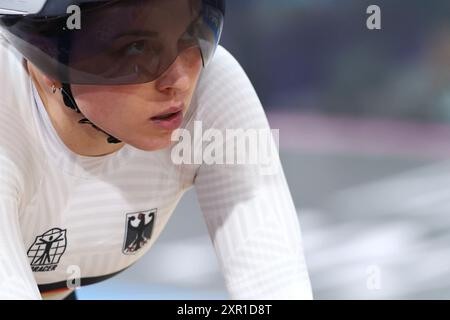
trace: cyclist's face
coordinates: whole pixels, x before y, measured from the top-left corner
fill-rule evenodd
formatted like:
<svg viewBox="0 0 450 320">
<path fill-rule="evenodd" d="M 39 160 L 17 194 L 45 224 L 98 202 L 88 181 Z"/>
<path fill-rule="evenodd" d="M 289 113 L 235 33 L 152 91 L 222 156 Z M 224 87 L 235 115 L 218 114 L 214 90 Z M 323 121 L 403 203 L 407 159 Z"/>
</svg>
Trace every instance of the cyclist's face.
<svg viewBox="0 0 450 320">
<path fill-rule="evenodd" d="M 94 46 L 98 46 L 101 53 L 97 62 L 91 59 L 86 60 L 103 70 L 106 65 L 109 73 L 121 74 L 133 66 L 144 69 L 148 67 L 154 52 L 164 52 L 160 57 L 170 57 L 169 68 L 157 79 L 149 83 L 129 85 L 109 85 L 105 86 L 87 85 L 72 85 L 71 88 L 76 101 L 83 114 L 97 126 L 119 139 L 140 149 L 149 151 L 168 147 L 171 142 L 171 135 L 180 121 L 155 121 L 150 118 L 157 116 L 171 108 L 183 105 L 182 113 L 185 115 L 188 108 L 201 71 L 202 60 L 199 48 L 189 45 L 177 56 L 176 52 L 179 48 L 180 38 L 199 13 L 189 8 L 198 8 L 197 0 L 182 1 L 178 0 L 153 0 L 150 4 L 146 1 L 134 0 L 130 2 L 123 2 L 123 6 L 117 6 L 102 10 L 99 15 L 89 15 L 83 22 L 82 28 L 96 30 L 96 42 L 84 36 L 73 40 L 77 44 L 71 53 L 76 61 L 83 61 L 83 48 Z M 124 37 L 118 37 L 117 34 L 128 34 L 130 30 L 140 30 L 139 34 L 132 33 Z M 163 61 L 155 61 L 156 65 L 165 65 Z M 120 52 L 120 54 L 109 56 L 109 52 Z M 117 14 L 121 13 L 121 21 L 117 21 Z M 153 35 L 143 34 L 145 30 Z M 100 25 L 102 30 L 94 29 Z M 88 69 L 92 70 L 93 66 L 89 65 Z M 175 24 L 174 17 L 178 17 Z"/>
<path fill-rule="evenodd" d="M 142 150 L 152 151 L 168 147 L 171 143 L 171 135 L 175 129 L 172 125 L 178 121 L 163 122 L 150 119 L 173 107 L 183 106 L 182 112 L 184 116 L 191 103 L 192 97 L 199 78 L 202 66 L 201 54 L 198 48 L 193 47 L 182 52 L 168 70 L 155 81 L 143 84 L 114 86 L 71 85 L 73 94 L 78 105 L 83 114 L 99 127 L 122 141 Z"/>
</svg>

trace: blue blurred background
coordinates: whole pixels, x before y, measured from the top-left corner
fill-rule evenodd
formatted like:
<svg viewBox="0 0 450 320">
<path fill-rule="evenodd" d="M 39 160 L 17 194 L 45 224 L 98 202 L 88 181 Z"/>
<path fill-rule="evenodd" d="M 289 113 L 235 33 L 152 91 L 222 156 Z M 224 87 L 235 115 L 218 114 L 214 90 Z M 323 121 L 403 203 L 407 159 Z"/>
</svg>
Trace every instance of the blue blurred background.
<svg viewBox="0 0 450 320">
<path fill-rule="evenodd" d="M 450 298 L 450 112 L 450 2 L 446 0 L 425 1 L 421 0 L 228 0 L 228 10 L 222 44 L 237 58 L 250 77 L 266 110 L 272 127 L 280 129 L 281 157 L 301 224 L 306 255 L 315 299 L 371 299 Z M 196 200 L 195 191 L 191 191 L 182 200 L 162 236 L 144 259 L 120 275 L 103 283 L 79 289 L 79 296 L 84 299 L 224 299 L 228 297 L 209 237 Z M 368 30 L 366 26 L 366 9 L 373 3 L 381 7 L 382 30 Z"/>
</svg>

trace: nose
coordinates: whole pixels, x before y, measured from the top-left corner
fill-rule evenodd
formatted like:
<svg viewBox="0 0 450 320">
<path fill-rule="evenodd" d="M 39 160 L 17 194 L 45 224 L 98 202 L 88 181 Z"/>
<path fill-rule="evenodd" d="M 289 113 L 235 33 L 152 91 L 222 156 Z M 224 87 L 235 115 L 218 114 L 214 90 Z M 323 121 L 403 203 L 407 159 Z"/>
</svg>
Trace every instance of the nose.
<svg viewBox="0 0 450 320">
<path fill-rule="evenodd" d="M 196 62 L 192 60 L 196 57 L 190 52 L 190 49 L 184 51 L 177 57 L 175 61 L 164 74 L 159 77 L 156 81 L 156 88 L 162 92 L 167 91 L 183 92 L 189 90 L 190 86 L 191 78 L 193 70 L 193 66 Z"/>
</svg>

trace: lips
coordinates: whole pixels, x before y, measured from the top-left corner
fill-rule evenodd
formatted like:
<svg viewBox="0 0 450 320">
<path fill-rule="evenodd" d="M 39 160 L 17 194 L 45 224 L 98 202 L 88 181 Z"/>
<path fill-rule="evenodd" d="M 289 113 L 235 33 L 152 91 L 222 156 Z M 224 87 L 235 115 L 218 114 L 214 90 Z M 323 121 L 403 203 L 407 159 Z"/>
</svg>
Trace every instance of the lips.
<svg viewBox="0 0 450 320">
<path fill-rule="evenodd" d="M 151 118 L 151 120 L 170 120 L 170 118 L 174 117 L 183 110 L 182 106 L 180 107 L 172 107 L 157 115 Z"/>
<path fill-rule="evenodd" d="M 172 107 L 161 113 L 151 118 L 150 119 L 152 125 L 160 128 L 166 130 L 174 130 L 178 128 L 182 125 L 183 119 L 183 105 L 180 107 Z"/>
</svg>

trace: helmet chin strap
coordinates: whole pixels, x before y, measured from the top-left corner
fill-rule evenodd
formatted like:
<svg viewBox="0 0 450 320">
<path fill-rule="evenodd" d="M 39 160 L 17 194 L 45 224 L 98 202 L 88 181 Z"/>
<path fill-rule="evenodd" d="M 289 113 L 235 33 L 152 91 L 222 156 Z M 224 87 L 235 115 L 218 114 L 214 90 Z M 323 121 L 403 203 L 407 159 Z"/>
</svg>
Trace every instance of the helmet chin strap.
<svg viewBox="0 0 450 320">
<path fill-rule="evenodd" d="M 84 116 L 78 107 L 73 96 L 70 86 L 70 84 L 64 83 L 62 85 L 61 92 L 65 105 L 76 112 L 83 115 Z M 107 143 L 112 144 L 117 144 L 123 142 L 118 139 L 103 130 L 99 128 L 88 119 L 85 117 L 78 122 L 80 124 L 86 124 L 90 125 L 95 129 L 107 135 Z"/>
</svg>

